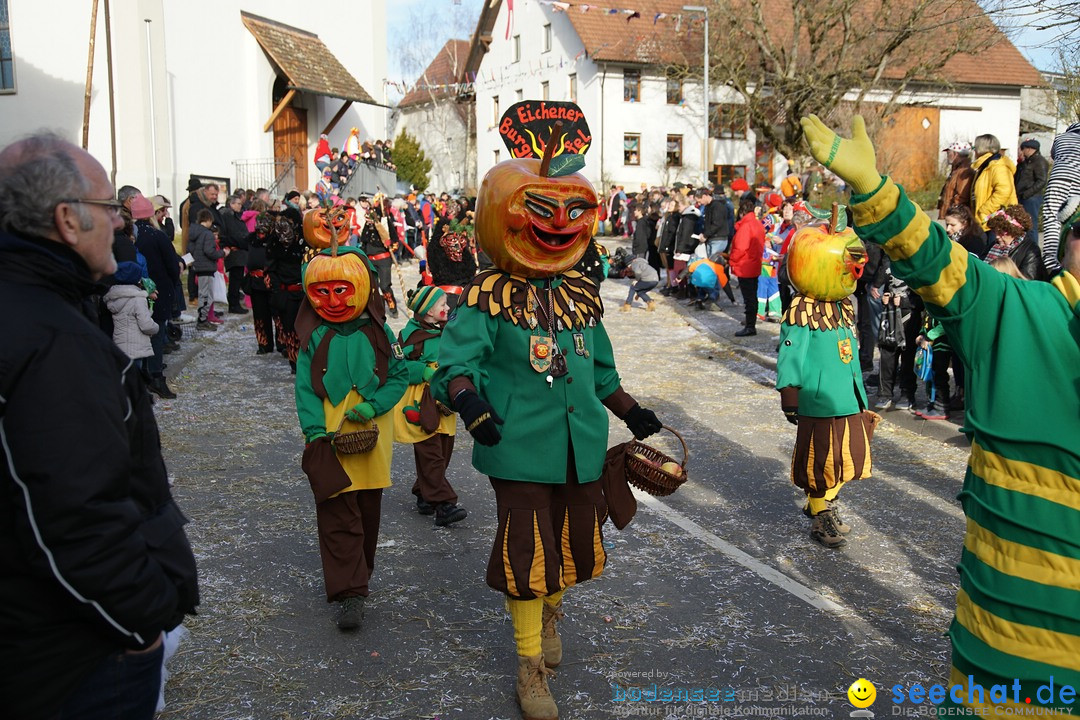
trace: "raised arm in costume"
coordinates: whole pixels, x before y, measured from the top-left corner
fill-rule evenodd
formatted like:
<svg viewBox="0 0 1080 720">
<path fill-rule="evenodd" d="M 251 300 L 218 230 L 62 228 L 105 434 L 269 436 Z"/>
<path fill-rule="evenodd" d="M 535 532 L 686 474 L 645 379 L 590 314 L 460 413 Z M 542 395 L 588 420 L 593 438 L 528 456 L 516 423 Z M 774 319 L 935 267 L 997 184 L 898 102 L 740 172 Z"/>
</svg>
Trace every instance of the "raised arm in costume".
<svg viewBox="0 0 1080 720">
<path fill-rule="evenodd" d="M 1022 709 L 1034 705 L 1073 706 L 1037 693 L 1041 685 L 1080 685 L 1080 517 L 1080 239 L 1070 234 L 1063 271 L 1050 284 L 1012 278 L 975 259 L 907 198 L 902 188 L 877 172 L 874 150 L 860 117 L 855 119 L 853 139 L 841 139 L 814 116 L 802 120 L 813 155 L 851 185 L 856 230 L 863 240 L 880 244 L 893 261 L 892 270 L 924 299 L 927 311 L 941 322 L 954 350 L 965 363 L 968 405 L 964 428 L 973 442 L 961 498 L 967 520 L 956 612 L 951 628 L 953 688 L 945 702 L 970 706 L 1007 705 Z M 980 683 L 987 690 L 972 697 L 966 688 Z M 992 685 L 1005 685 L 1005 692 L 990 693 Z"/>
</svg>

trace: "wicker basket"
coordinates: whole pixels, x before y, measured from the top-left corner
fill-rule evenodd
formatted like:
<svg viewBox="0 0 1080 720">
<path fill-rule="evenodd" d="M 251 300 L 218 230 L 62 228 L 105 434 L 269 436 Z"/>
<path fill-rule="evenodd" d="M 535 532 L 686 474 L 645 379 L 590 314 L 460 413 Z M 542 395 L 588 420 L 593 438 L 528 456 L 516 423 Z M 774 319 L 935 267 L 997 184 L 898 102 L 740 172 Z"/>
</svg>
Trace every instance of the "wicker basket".
<svg viewBox="0 0 1080 720">
<path fill-rule="evenodd" d="M 680 470 L 677 475 L 661 469 L 660 465 L 670 462 L 678 462 L 665 454 L 636 440 L 632 440 L 626 447 L 626 471 L 628 483 L 654 496 L 668 496 L 687 480 L 686 470 L 689 458 L 688 448 L 680 433 L 667 426 L 662 427 L 672 433 L 681 442 L 683 453 L 683 460 L 679 462 Z"/>
<path fill-rule="evenodd" d="M 345 419 L 344 415 L 331 442 L 337 452 L 344 454 L 361 454 L 369 452 L 376 446 L 379 435 L 379 427 L 372 421 L 368 421 L 371 427 L 355 431 L 343 433 L 340 431 Z"/>
</svg>

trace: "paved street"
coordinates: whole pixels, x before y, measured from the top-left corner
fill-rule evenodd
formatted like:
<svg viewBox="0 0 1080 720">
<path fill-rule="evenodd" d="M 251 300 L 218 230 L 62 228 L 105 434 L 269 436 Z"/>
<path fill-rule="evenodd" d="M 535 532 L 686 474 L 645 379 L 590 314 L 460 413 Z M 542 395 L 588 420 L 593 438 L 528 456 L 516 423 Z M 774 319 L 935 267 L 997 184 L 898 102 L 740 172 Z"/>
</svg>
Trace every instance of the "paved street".
<svg viewBox="0 0 1080 720">
<path fill-rule="evenodd" d="M 967 453 L 953 426 L 926 423 L 890 412 L 874 437 L 874 478 L 853 484 L 841 495 L 843 516 L 854 528 L 845 549 L 829 552 L 810 541 L 799 492 L 786 477 L 794 430 L 780 412 L 772 369 L 734 350 L 728 338 L 737 325 L 723 312 L 694 313 L 663 299 L 655 312 L 617 312 L 626 294 L 626 280 L 605 281 L 606 320 L 625 388 L 685 437 L 691 453 L 688 483 L 667 499 L 641 496 L 639 513 L 625 532 L 606 525 L 609 560 L 604 577 L 567 591 L 563 663 L 551 684 L 563 718 L 761 716 L 765 707 L 779 717 L 850 713 L 845 689 L 861 675 L 878 686 L 877 715 L 889 714 L 889 686 L 939 682 L 947 677 L 949 624 L 964 523 L 957 501 Z M 172 665 L 163 719 L 419 718 L 506 719 L 521 717 L 513 698 L 514 644 L 501 598 L 482 582 L 496 516 L 488 480 L 471 469 L 469 435 L 460 433 L 450 476 L 470 517 L 450 529 L 438 529 L 413 511 L 411 448 L 395 449 L 392 489 L 385 491 L 379 553 L 364 627 L 358 634 L 340 634 L 324 599 L 311 494 L 299 465 L 303 441 L 297 427 L 288 363 L 278 355 L 257 356 L 249 319 L 230 318 L 226 328 L 185 343 L 184 356 L 169 356 L 177 400 L 157 404 L 166 458 L 201 569 L 202 604 Z M 717 689 L 727 701 L 712 703 L 642 703 L 623 699 L 655 684 L 662 689 Z M 766 328 L 748 348 L 764 356 L 776 348 Z M 622 423 L 612 418 L 611 444 L 630 438 Z"/>
</svg>

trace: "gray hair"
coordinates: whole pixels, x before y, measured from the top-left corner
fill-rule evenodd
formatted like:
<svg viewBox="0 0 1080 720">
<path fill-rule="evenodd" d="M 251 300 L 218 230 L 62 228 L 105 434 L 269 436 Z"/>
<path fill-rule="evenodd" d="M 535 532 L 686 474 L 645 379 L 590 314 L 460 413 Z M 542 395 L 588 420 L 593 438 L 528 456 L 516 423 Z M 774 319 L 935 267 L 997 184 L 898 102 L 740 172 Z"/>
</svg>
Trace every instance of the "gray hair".
<svg viewBox="0 0 1080 720">
<path fill-rule="evenodd" d="M 27 234 L 40 237 L 48 237 L 56 234 L 55 207 L 65 200 L 83 198 L 91 189 L 91 182 L 82 175 L 72 151 L 75 147 L 62 137 L 50 132 L 41 132 L 14 143 L 0 151 L 0 230 Z M 76 203 L 71 205 L 83 231 L 93 229 L 93 217 L 84 205 Z"/>
<path fill-rule="evenodd" d="M 989 153 L 998 153 L 1001 149 L 1000 141 L 993 134 L 985 134 L 975 137 L 973 144 L 973 150 L 976 157 Z"/>
<path fill-rule="evenodd" d="M 129 185 L 124 185 L 117 192 L 117 200 L 122 203 L 126 203 L 130 199 L 135 196 L 141 194 L 141 191 L 136 187 Z"/>
</svg>

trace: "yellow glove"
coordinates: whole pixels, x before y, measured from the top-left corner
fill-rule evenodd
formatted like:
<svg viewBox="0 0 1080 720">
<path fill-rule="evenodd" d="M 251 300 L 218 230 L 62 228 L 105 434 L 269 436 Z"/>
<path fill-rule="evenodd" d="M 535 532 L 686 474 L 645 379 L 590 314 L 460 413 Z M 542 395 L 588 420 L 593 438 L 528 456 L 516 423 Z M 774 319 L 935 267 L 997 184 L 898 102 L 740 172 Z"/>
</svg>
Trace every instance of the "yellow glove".
<svg viewBox="0 0 1080 720">
<path fill-rule="evenodd" d="M 864 119 L 860 116 L 855 116 L 852 125 L 852 139 L 843 139 L 830 129 L 815 115 L 801 118 L 801 124 L 812 155 L 815 159 L 842 179 L 857 193 L 866 194 L 876 190 L 881 183 L 881 177 L 876 167 L 875 150 L 866 132 Z"/>
</svg>

